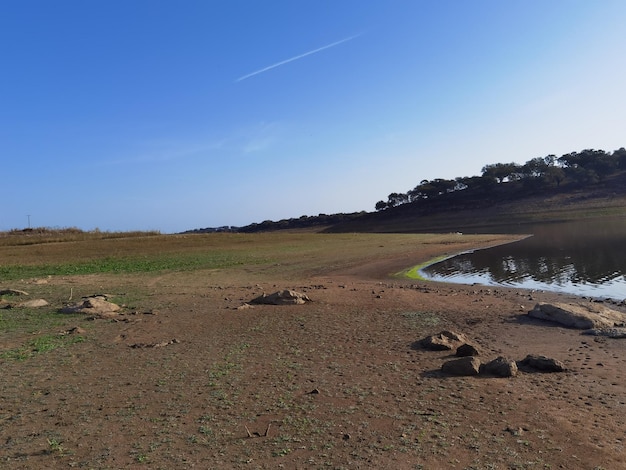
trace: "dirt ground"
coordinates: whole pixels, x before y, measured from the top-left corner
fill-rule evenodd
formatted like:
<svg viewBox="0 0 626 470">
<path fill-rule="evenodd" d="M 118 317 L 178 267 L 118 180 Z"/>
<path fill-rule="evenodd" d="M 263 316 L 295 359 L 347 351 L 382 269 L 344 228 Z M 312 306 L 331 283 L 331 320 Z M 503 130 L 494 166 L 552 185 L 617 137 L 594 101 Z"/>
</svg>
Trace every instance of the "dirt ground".
<svg viewBox="0 0 626 470">
<path fill-rule="evenodd" d="M 626 469 L 624 446 L 626 427 L 626 340 L 584 336 L 578 331 L 526 319 L 525 313 L 541 300 L 580 301 L 569 295 L 476 286 L 438 284 L 390 276 L 406 267 L 406 259 L 398 256 L 386 260 L 366 258 L 360 263 L 305 274 L 268 275 L 249 269 L 184 272 L 146 276 L 102 275 L 50 278 L 47 286 L 72 291 L 75 296 L 106 292 L 127 300 L 127 307 L 116 321 L 73 317 L 71 326 L 83 327 L 86 340 L 23 360 L 0 359 L 0 467 L 7 469 L 71 468 L 106 469 L 137 468 L 164 469 L 372 469 Z M 514 378 L 450 377 L 439 370 L 452 353 L 427 351 L 415 345 L 419 339 L 446 329 L 461 332 L 481 345 L 483 362 L 501 355 L 519 361 L 529 354 L 543 354 L 563 361 L 568 371 L 553 374 L 521 372 Z M 313 300 L 305 305 L 240 307 L 260 294 L 290 288 L 307 294 Z M 13 288 L 34 289 L 32 279 L 12 283 Z M 422 261 L 436 254 L 432 249 L 422 254 Z"/>
</svg>

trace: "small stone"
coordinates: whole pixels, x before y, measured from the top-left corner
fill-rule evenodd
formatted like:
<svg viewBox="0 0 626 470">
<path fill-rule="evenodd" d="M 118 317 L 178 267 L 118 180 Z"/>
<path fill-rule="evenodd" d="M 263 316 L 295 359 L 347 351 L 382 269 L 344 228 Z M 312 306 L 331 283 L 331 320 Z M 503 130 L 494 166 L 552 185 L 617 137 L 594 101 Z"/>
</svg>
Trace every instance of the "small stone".
<svg viewBox="0 0 626 470">
<path fill-rule="evenodd" d="M 85 332 L 87 331 L 80 327 L 75 327 L 71 328 L 62 333 L 62 335 L 81 335 L 87 333 Z"/>
<path fill-rule="evenodd" d="M 525 432 L 523 428 L 521 427 L 512 427 L 510 426 L 506 428 L 505 431 L 509 432 L 511 435 L 516 436 L 520 436 Z"/>
</svg>

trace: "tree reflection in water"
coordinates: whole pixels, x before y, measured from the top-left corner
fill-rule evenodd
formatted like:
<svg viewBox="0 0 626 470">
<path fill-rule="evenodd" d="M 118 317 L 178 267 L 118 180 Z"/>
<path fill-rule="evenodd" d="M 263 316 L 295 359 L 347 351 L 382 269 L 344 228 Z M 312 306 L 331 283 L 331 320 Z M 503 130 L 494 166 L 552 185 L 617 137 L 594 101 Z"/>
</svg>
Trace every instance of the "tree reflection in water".
<svg viewBox="0 0 626 470">
<path fill-rule="evenodd" d="M 429 278 L 449 282 L 500 285 L 567 292 L 575 294 L 618 299 L 626 299 L 626 218 L 609 219 L 591 219 L 575 222 L 554 223 L 525 227 L 524 231 L 534 235 L 519 242 L 462 254 L 427 267 L 421 273 Z M 519 227 L 507 228 L 510 233 L 519 232 Z"/>
</svg>

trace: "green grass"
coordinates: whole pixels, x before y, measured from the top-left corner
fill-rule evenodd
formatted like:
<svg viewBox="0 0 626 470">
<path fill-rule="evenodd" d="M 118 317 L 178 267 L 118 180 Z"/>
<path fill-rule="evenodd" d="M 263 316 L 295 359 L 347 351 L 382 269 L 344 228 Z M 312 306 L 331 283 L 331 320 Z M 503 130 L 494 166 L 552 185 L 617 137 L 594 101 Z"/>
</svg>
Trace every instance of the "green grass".
<svg viewBox="0 0 626 470">
<path fill-rule="evenodd" d="M 60 327 L 66 325 L 68 321 L 77 317 L 83 318 L 83 315 L 64 314 L 58 313 L 48 310 L 37 310 L 29 309 L 15 308 L 13 309 L 6 309 L 0 310 L 0 339 L 2 334 L 9 333 L 35 334 L 38 332 Z"/>
<path fill-rule="evenodd" d="M 0 359 L 25 360 L 37 355 L 49 352 L 59 348 L 65 347 L 72 344 L 83 342 L 84 338 L 81 336 L 69 336 L 57 334 L 47 334 L 36 338 L 28 342 L 24 345 L 18 348 L 8 350 L 0 353 Z"/>
<path fill-rule="evenodd" d="M 412 279 L 424 281 L 429 279 L 427 279 L 419 272 L 423 269 L 429 266 L 444 260 L 450 257 L 448 254 L 444 256 L 440 256 L 429 260 L 425 262 L 398 273 L 394 276 L 401 277 L 406 277 Z"/>
<path fill-rule="evenodd" d="M 0 267 L 0 278 L 4 280 L 10 280 L 60 275 L 79 275 L 109 273 L 148 273 L 172 270 L 179 271 L 187 271 L 199 269 L 215 269 L 226 268 L 243 265 L 266 263 L 268 260 L 251 254 L 228 252 L 211 252 L 188 254 L 179 254 L 155 255 L 135 257 L 118 257 L 112 256 L 83 262 L 35 265 L 12 265 Z"/>
<path fill-rule="evenodd" d="M 85 341 L 83 337 L 78 335 L 64 335 L 59 332 L 65 330 L 78 318 L 84 318 L 84 315 L 62 314 L 49 309 L 32 309 L 15 308 L 0 310 L 0 344 L 6 344 L 6 340 L 13 340 L 12 346 L 7 350 L 5 345 L 0 351 L 0 359 L 25 360 L 37 355 L 42 354 L 77 343 Z M 16 338 L 22 338 L 16 342 Z"/>
</svg>

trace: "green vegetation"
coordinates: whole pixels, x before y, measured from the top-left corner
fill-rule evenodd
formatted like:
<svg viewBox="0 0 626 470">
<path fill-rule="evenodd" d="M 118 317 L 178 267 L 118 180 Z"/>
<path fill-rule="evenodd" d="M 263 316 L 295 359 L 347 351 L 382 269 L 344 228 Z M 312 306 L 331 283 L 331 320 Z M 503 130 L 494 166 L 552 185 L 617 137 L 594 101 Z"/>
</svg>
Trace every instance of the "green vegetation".
<svg viewBox="0 0 626 470">
<path fill-rule="evenodd" d="M 76 318 L 77 315 L 56 313 L 57 312 L 18 308 L 13 309 L 0 309 L 0 335 L 7 333 L 12 333 L 32 335 L 42 331 L 47 331 L 64 326 L 70 320 Z"/>
<path fill-rule="evenodd" d="M 449 258 L 449 255 L 445 255 L 434 258 L 423 263 L 419 264 L 401 272 L 396 274 L 396 276 L 401 277 L 406 277 L 411 279 L 420 280 L 427 280 L 420 273 L 421 270 L 431 265 L 439 262 Z"/>
<path fill-rule="evenodd" d="M 0 358 L 5 359 L 24 360 L 39 354 L 47 353 L 56 349 L 66 347 L 72 344 L 83 342 L 84 338 L 79 335 L 46 334 L 36 338 L 17 348 L 8 350 L 0 353 Z"/>
<path fill-rule="evenodd" d="M 113 256 L 81 262 L 73 263 L 0 266 L 0 278 L 7 280 L 24 278 L 43 277 L 53 275 L 80 275 L 102 273 L 146 273 L 170 270 L 176 270 L 183 271 L 199 269 L 215 269 L 247 264 L 253 264 L 266 261 L 249 255 L 239 256 L 233 253 L 217 252 L 209 252 L 200 254 L 188 255 L 138 256 L 134 257 L 126 256 L 119 257 Z"/>
</svg>

